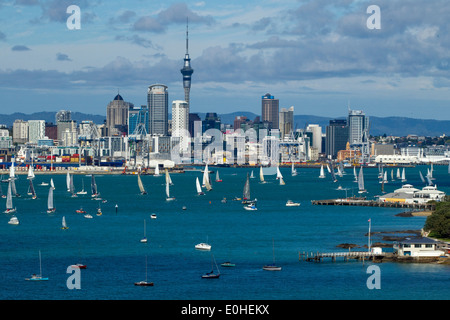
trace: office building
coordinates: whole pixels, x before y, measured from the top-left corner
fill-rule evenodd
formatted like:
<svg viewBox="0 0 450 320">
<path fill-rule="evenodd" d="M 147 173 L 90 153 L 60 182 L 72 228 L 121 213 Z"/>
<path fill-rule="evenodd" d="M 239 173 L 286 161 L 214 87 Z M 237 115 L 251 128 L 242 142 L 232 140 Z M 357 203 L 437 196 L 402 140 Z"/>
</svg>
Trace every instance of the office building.
<svg viewBox="0 0 450 320">
<path fill-rule="evenodd" d="M 294 130 L 294 108 L 292 105 L 289 109 L 283 108 L 281 110 L 279 114 L 279 125 L 280 135 L 282 139 L 286 136 L 289 136 Z"/>
<path fill-rule="evenodd" d="M 24 143 L 28 141 L 28 122 L 23 120 L 14 120 L 13 127 L 13 143 L 20 143 L 18 144 Z"/>
<path fill-rule="evenodd" d="M 268 93 L 263 96 L 262 97 L 262 107 L 261 112 L 262 122 L 267 121 L 269 122 L 269 128 L 272 129 L 279 129 L 279 100 L 274 98 L 275 97 Z"/>
<path fill-rule="evenodd" d="M 326 128 L 326 135 L 325 152 L 328 158 L 336 159 L 339 150 L 346 150 L 346 145 L 348 141 L 349 129 L 347 126 L 347 121 L 344 119 L 340 120 L 339 118 L 335 120 L 330 120 L 329 124 Z"/>
<path fill-rule="evenodd" d="M 161 84 L 155 84 L 150 86 L 149 85 L 147 98 L 149 113 L 149 134 L 153 135 L 168 136 L 168 86 Z"/>
<path fill-rule="evenodd" d="M 28 142 L 33 143 L 37 144 L 37 143 L 39 139 L 43 139 L 45 136 L 45 121 L 43 120 L 29 120 L 28 123 Z"/>
<path fill-rule="evenodd" d="M 349 110 L 348 118 L 347 119 L 347 123 L 349 130 L 349 139 L 350 147 L 360 149 L 363 155 L 370 155 L 369 144 L 369 117 L 366 116 L 363 111 L 359 110 Z"/>
<path fill-rule="evenodd" d="M 108 136 L 121 135 L 128 132 L 128 115 L 130 108 L 133 108 L 133 104 L 124 101 L 121 95 L 117 94 L 113 100 L 108 104 L 107 109 L 106 125 L 108 133 L 107 134 Z"/>
<path fill-rule="evenodd" d="M 172 101 L 172 138 L 179 138 L 180 151 L 184 151 L 188 149 L 188 145 L 190 142 L 188 131 L 189 131 L 189 110 L 188 105 L 186 101 L 178 100 Z"/>
</svg>

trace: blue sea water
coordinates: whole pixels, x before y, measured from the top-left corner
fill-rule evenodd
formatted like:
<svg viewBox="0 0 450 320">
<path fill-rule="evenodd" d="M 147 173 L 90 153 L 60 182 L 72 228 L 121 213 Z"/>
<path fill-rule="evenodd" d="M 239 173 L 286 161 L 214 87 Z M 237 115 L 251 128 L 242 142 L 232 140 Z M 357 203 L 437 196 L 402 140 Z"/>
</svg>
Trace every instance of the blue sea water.
<svg viewBox="0 0 450 320">
<path fill-rule="evenodd" d="M 24 175 L 15 183 L 22 197 L 13 199 L 20 224 L 15 226 L 7 223 L 11 215 L 0 213 L 0 299 L 5 300 L 141 300 L 213 300 L 390 299 L 448 299 L 450 295 L 450 269 L 448 265 L 383 263 L 376 265 L 380 267 L 381 289 L 368 289 L 366 282 L 369 276 L 367 269 L 372 262 L 344 261 L 315 263 L 299 261 L 299 252 L 343 251 L 335 246 L 341 243 L 367 244 L 368 220 L 371 219 L 371 231 L 420 230 L 425 223 L 426 217 L 397 217 L 405 209 L 361 207 L 313 206 L 311 200 L 345 197 L 345 191 L 337 190 L 338 185 L 348 189 L 347 196 L 358 195 L 351 170 L 346 168 L 346 174 L 334 184 L 330 178 L 318 179 L 319 169 L 299 168 L 297 176 L 290 176 L 290 168 L 281 168 L 286 185 L 280 186 L 274 175 L 266 176 L 267 184 L 260 184 L 257 178 L 251 180 L 251 194 L 258 199 L 258 211 L 245 211 L 239 201 L 231 201 L 235 197 L 241 197 L 246 176 L 252 168 L 214 168 L 210 170 L 219 170 L 223 182 L 213 182 L 213 190 L 202 196 L 196 195 L 195 178 L 203 176 L 200 170 L 171 175 L 174 184 L 170 192 L 177 200 L 170 202 L 165 201 L 165 177 L 141 176 L 148 195 L 140 195 L 135 175 L 97 175 L 96 180 L 101 197 L 108 202 L 100 203 L 103 215 L 95 215 L 100 201 L 92 200 L 89 194 L 72 199 L 66 190 L 65 175 L 37 175 L 34 182 L 39 199 L 32 200 L 26 193 L 28 185 Z M 377 168 L 365 169 L 365 184 L 370 198 L 381 194 Z M 81 289 L 68 289 L 67 280 L 73 273 L 67 273 L 68 266 L 81 262 L 87 265 L 87 269 L 81 270 Z M 450 194 L 450 177 L 446 167 L 434 166 L 434 175 L 438 189 Z M 49 182 L 51 176 L 55 183 L 54 200 L 57 210 L 55 214 L 46 214 L 48 187 L 38 186 L 42 181 Z M 422 188 L 418 170 L 427 171 L 424 165 L 406 169 L 407 182 Z M 210 271 L 212 254 L 219 265 L 222 276 L 218 279 L 202 279 L 201 275 Z M 49 281 L 34 282 L 23 280 L 34 273 L 39 273 L 39 250 L 42 257 L 42 273 Z M 278 265 L 282 266 L 282 272 L 264 272 L 261 266 L 273 262 L 273 252 Z M 75 188 L 81 189 L 82 179 L 87 188 L 90 183 L 90 176 L 74 175 Z M 133 283 L 145 279 L 147 261 L 148 280 L 154 282 L 154 287 L 136 287 Z M 205 241 L 212 245 L 211 252 L 195 250 L 194 245 Z M 385 184 L 385 191 L 390 192 L 402 185 L 400 181 Z M 94 218 L 88 219 L 75 212 L 81 206 Z M 300 207 L 285 207 L 287 199 L 302 203 Z M 237 265 L 233 268 L 220 267 L 221 262 L 230 261 Z M 61 230 L 61 220 L 64 215 L 70 229 Z M 147 243 L 139 242 L 144 234 L 144 218 L 146 222 Z M 380 236 L 373 236 L 372 242 L 383 241 Z M 152 213 L 157 214 L 157 219 L 149 219 Z M 257 177 L 259 169 L 255 168 L 254 172 Z M 7 185 L 2 184 L 4 194 Z M 226 196 L 227 203 L 220 202 Z"/>
</svg>

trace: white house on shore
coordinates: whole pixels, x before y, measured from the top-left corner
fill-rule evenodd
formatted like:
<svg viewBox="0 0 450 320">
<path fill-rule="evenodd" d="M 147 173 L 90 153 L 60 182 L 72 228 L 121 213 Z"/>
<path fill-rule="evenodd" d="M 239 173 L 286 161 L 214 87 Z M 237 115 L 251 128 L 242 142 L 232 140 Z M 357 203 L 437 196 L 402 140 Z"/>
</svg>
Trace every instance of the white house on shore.
<svg viewBox="0 0 450 320">
<path fill-rule="evenodd" d="M 443 201 L 446 194 L 442 191 L 438 190 L 436 186 L 426 186 L 420 190 L 416 188 L 409 184 L 406 184 L 401 187 L 403 188 L 396 189 L 393 193 L 389 193 L 379 197 L 379 201 L 384 202 L 414 203 L 425 203 L 432 200 L 439 201 Z"/>
<path fill-rule="evenodd" d="M 416 237 L 412 238 L 408 238 L 404 240 L 394 243 L 393 247 L 394 251 L 400 256 L 423 257 L 438 257 L 445 254 L 445 252 L 441 250 L 436 249 L 438 242 L 432 239 L 424 237 Z"/>
</svg>

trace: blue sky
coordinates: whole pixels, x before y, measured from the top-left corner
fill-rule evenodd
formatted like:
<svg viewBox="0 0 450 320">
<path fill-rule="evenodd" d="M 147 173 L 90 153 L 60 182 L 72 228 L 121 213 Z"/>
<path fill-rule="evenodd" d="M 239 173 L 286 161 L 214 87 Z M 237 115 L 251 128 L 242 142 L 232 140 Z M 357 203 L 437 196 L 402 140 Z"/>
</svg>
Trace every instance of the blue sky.
<svg viewBox="0 0 450 320">
<path fill-rule="evenodd" d="M 249 111 L 259 114 L 262 94 L 270 93 L 280 100 L 280 108 L 294 106 L 296 114 L 341 117 L 347 115 L 347 108 L 364 110 L 370 116 L 403 116 L 415 118 L 450 120 L 450 26 L 447 22 L 450 12 L 447 0 L 334 0 L 183 1 L 45 0 L 0 0 L 0 113 L 68 110 L 96 114 L 105 114 L 107 105 L 119 91 L 125 100 L 138 106 L 146 103 L 147 87 L 160 82 L 169 86 L 169 100 L 184 99 L 181 71 L 184 59 L 186 18 L 189 17 L 189 52 L 193 69 L 191 95 L 191 112 L 216 112 Z M 66 25 L 68 5 L 79 5 L 81 12 L 81 30 L 69 30 Z M 366 21 L 372 15 L 365 12 L 370 5 L 380 6 L 381 29 L 367 29 Z"/>
</svg>

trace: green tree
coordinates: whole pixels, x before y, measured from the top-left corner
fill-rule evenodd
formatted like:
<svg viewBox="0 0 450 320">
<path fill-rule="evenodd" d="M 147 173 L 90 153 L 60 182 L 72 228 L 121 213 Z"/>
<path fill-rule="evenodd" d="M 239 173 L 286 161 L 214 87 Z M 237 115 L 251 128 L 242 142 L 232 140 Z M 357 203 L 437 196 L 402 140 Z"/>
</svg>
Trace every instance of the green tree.
<svg viewBox="0 0 450 320">
<path fill-rule="evenodd" d="M 450 238 L 450 200 L 445 202 L 441 202 L 436 204 L 436 209 L 427 219 L 424 226 L 424 230 L 432 232 L 434 236 L 441 238 Z"/>
</svg>

